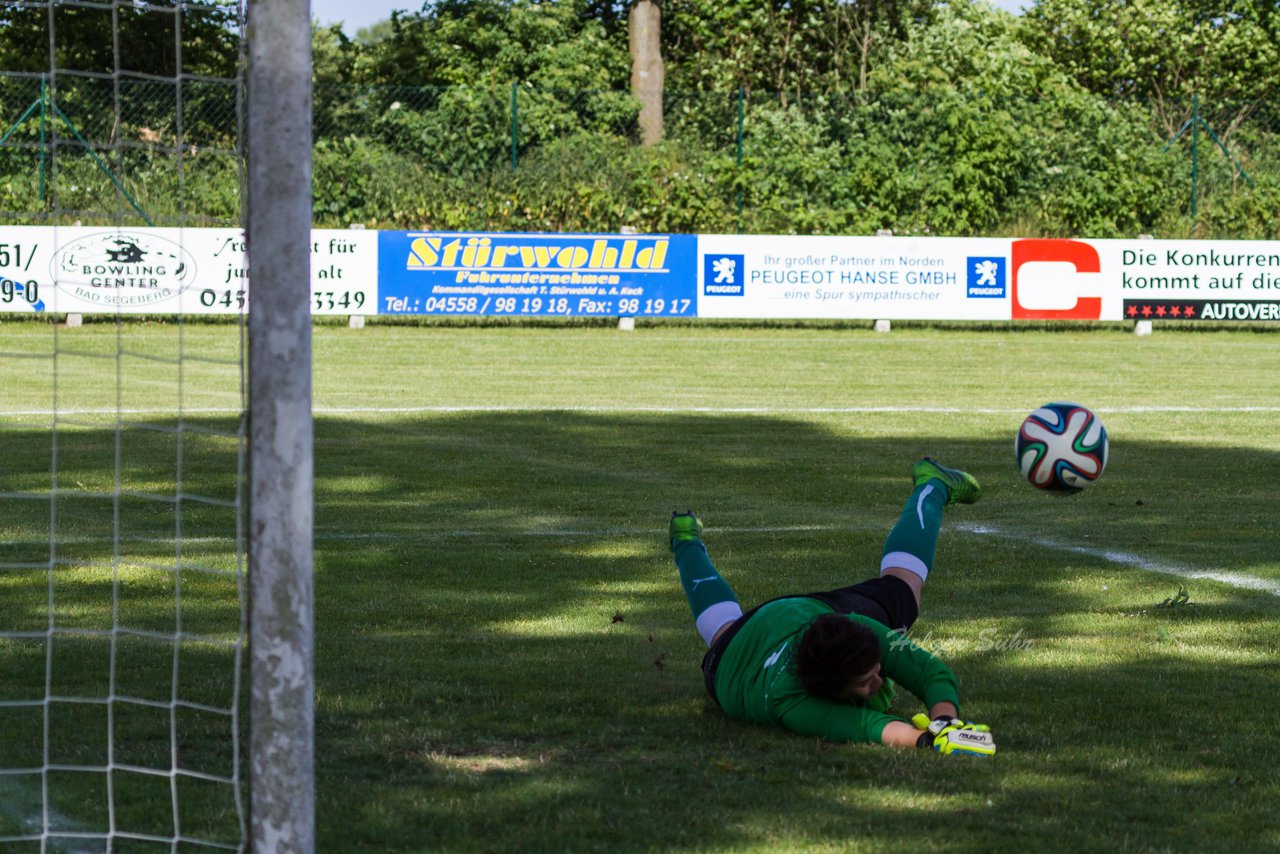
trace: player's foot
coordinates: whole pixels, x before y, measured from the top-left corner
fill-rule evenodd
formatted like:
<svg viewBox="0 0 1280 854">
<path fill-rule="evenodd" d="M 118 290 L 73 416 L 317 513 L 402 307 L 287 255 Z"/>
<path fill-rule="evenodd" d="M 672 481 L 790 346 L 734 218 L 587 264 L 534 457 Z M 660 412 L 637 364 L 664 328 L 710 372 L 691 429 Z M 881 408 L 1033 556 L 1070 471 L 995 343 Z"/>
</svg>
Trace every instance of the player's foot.
<svg viewBox="0 0 1280 854">
<path fill-rule="evenodd" d="M 937 479 L 946 486 L 948 493 L 947 505 L 958 503 L 972 504 L 980 499 L 982 492 L 981 486 L 973 476 L 963 471 L 943 466 L 930 458 L 925 457 L 914 465 L 912 472 L 915 486 L 919 487 L 932 479 Z"/>
<path fill-rule="evenodd" d="M 673 510 L 669 525 L 670 548 L 674 551 L 678 542 L 699 541 L 703 528 L 701 520 L 689 509 L 682 513 Z"/>
</svg>

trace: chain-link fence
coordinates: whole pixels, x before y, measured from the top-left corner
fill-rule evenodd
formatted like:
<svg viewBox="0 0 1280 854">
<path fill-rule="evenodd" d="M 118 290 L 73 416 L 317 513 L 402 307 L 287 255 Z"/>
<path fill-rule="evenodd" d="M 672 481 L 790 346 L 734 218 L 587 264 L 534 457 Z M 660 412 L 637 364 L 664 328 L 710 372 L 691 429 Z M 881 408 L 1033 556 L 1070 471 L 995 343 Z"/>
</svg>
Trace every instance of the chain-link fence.
<svg viewBox="0 0 1280 854">
<path fill-rule="evenodd" d="M 625 225 L 648 231 L 812 233 L 1022 234 L 1116 236 L 1147 234 L 1274 238 L 1280 215 L 1280 104 L 1116 101 L 1079 93 L 1050 98 L 1003 98 L 977 93 L 848 95 L 790 99 L 744 92 L 668 93 L 664 99 L 665 141 L 652 149 L 638 146 L 638 102 L 624 92 L 556 92 L 515 84 L 496 88 L 320 87 L 316 90 L 317 219 L 445 229 L 544 230 L 613 230 Z"/>
<path fill-rule="evenodd" d="M 183 77 L 181 81 L 67 73 L 56 75 L 0 74 L 0 216 L 14 224 L 100 219 L 104 210 L 144 225 L 231 225 L 239 222 L 238 88 L 228 81 Z"/>
<path fill-rule="evenodd" d="M 515 230 L 801 233 L 987 234 L 1271 238 L 1280 237 L 1280 103 L 1111 100 L 1081 92 L 1036 98 L 1011 98 L 978 93 L 864 93 L 785 98 L 756 92 L 666 93 L 663 143 L 639 145 L 639 101 L 623 91 L 558 92 L 515 83 L 491 88 L 318 85 L 314 90 L 315 220 L 319 226 Z M 0 80 L 0 213 L 10 222 L 40 222 L 96 207 L 108 196 L 125 215 L 157 224 L 233 222 L 238 216 L 237 89 L 230 83 L 208 80 L 169 81 L 3 75 Z"/>
</svg>

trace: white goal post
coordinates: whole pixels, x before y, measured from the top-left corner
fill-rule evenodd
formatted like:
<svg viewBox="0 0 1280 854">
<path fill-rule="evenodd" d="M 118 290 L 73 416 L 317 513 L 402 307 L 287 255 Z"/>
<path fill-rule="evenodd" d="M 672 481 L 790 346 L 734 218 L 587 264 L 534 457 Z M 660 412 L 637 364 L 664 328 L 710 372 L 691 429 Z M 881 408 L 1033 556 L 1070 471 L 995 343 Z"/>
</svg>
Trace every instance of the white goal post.
<svg viewBox="0 0 1280 854">
<path fill-rule="evenodd" d="M 314 757 L 312 489 L 313 469 L 310 284 L 311 170 L 311 28 L 309 0 L 250 0 L 248 8 L 247 153 L 248 172 L 247 247 L 251 293 L 248 366 L 250 438 L 249 578 L 250 619 L 250 841 L 254 852 L 314 852 Z"/>
<path fill-rule="evenodd" d="M 309 0 L 24 0 L 0 5 L 0 35 L 33 44 L 35 68 L 0 70 L 0 157 L 15 188 L 0 216 L 0 360 L 7 368 L 0 399 L 0 518 L 0 851 L 109 852 L 123 850 L 315 851 L 311 348 L 311 21 Z M 244 230 L 252 303 L 224 319 L 195 322 L 170 309 L 196 268 L 190 250 L 209 226 Z M 91 322 L 71 323 L 77 289 L 102 301 Z M 150 324 L 120 308 L 160 302 L 163 321 Z M 39 225 L 18 233 L 4 226 Z"/>
</svg>

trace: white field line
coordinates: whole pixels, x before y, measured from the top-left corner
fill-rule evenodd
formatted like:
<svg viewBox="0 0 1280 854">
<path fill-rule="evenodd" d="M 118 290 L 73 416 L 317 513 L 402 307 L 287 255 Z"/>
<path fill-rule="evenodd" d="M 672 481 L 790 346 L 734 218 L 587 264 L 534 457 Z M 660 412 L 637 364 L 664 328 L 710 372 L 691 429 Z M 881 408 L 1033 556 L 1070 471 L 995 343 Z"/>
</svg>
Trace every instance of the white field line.
<svg viewBox="0 0 1280 854">
<path fill-rule="evenodd" d="M 372 407 L 315 407 L 315 414 L 387 414 L 494 412 L 555 412 L 673 414 L 890 414 L 916 413 L 943 414 L 1024 414 L 1024 408 L 884 406 L 810 407 L 764 406 L 721 407 L 621 406 L 478 406 Z M 1280 406 L 1254 407 L 1094 407 L 1100 414 L 1121 413 L 1267 413 L 1280 412 Z"/>
<path fill-rule="evenodd" d="M 72 408 L 20 410 L 0 411 L 0 417 L 20 417 L 43 418 L 85 416 L 120 416 L 135 415 L 150 416 L 154 415 L 174 417 L 180 414 L 184 416 L 196 414 L 239 414 L 245 410 L 239 408 L 227 407 L 184 407 L 180 412 L 175 408 L 104 408 Z"/>
<path fill-rule="evenodd" d="M 1208 579 L 1238 588 L 1261 591 L 1280 596 L 1280 583 L 1245 574 L 1206 570 L 1162 562 L 1121 550 L 1078 546 L 1028 534 L 977 524 L 956 525 L 956 531 L 984 536 L 992 536 L 1038 546 L 1043 548 L 1088 556 L 1124 566 L 1191 579 Z M 337 532 L 316 532 L 315 539 L 321 541 L 383 542 L 448 538 L 600 536 L 620 535 L 639 536 L 654 534 L 652 529 L 615 528 L 590 530 L 570 529 L 508 531 L 456 530 L 444 532 L 350 534 Z M 879 530 L 879 526 L 823 525 L 795 525 L 758 527 L 708 526 L 706 530 L 713 533 L 796 533 L 830 531 Z"/>
<path fill-rule="evenodd" d="M 659 528 L 644 529 L 626 528 L 600 529 L 487 530 L 456 529 L 452 530 L 429 530 L 414 532 L 369 532 L 365 533 L 320 531 L 313 532 L 313 540 L 320 542 L 426 542 L 443 539 L 504 538 L 516 537 L 533 538 L 627 536 L 659 535 Z M 829 530 L 860 530 L 851 526 L 797 525 L 766 527 L 707 527 L 711 531 L 721 533 L 805 533 Z M 182 537 L 183 544 L 235 546 L 234 537 L 207 536 L 203 537 Z M 175 545 L 174 538 L 141 537 L 137 538 L 125 537 L 120 542 L 127 544 Z M 57 543 L 68 545 L 83 545 L 106 541 L 101 538 L 86 536 L 58 536 Z M 18 546 L 47 545 L 48 540 L 10 539 L 5 543 Z M 128 559 L 122 559 L 122 563 L 128 563 Z"/>
<path fill-rule="evenodd" d="M 1189 579 L 1205 579 L 1220 582 L 1234 587 L 1261 591 L 1280 596 L 1280 583 L 1241 573 L 1201 570 L 1185 566 L 1160 562 L 1135 554 L 1113 549 L 1095 548 L 1064 543 L 1048 538 L 977 524 L 957 525 L 957 530 L 971 534 L 991 536 L 1059 551 L 1101 559 L 1113 563 Z"/>
<path fill-rule="evenodd" d="M 962 524 L 955 527 L 956 531 L 983 536 L 991 536 L 1038 546 L 1042 548 L 1082 555 L 1129 567 L 1191 579 L 1208 579 L 1239 588 L 1256 590 L 1280 596 L 1280 583 L 1245 574 L 1198 569 L 1181 565 L 1165 563 L 1136 554 L 1115 549 L 1095 548 L 1070 544 L 1039 536 L 978 524 Z M 654 529 L 619 528 L 603 529 L 566 529 L 553 529 L 508 531 L 459 529 L 448 531 L 431 531 L 392 533 L 361 533 L 317 531 L 314 536 L 317 541 L 382 542 L 426 541 L 447 538 L 554 537 L 643 536 L 654 534 Z M 828 525 L 815 524 L 782 526 L 707 526 L 709 532 L 722 534 L 745 533 L 803 533 L 829 531 L 854 531 L 879 530 L 880 526 Z M 209 537 L 206 542 L 218 539 Z"/>
<path fill-rule="evenodd" d="M 889 414 L 916 413 L 939 414 L 1023 414 L 1025 407 L 933 407 L 911 406 L 839 406 L 827 407 L 771 406 L 712 407 L 694 406 L 626 406 L 448 405 L 381 407 L 343 407 L 318 405 L 313 407 L 313 413 L 319 415 L 368 414 L 534 413 L 549 412 L 675 414 Z M 35 409 L 0 411 L 0 417 L 52 418 L 58 416 L 173 416 L 178 414 L 173 408 L 82 408 L 78 409 Z M 1280 413 L 1280 406 L 1138 406 L 1100 407 L 1094 409 L 1101 414 L 1185 413 L 1195 414 Z M 219 415 L 239 415 L 242 409 L 229 407 L 183 408 L 182 415 L 212 414 Z"/>
<path fill-rule="evenodd" d="M 1096 548 L 1065 543 L 1052 539 L 980 524 L 961 524 L 954 528 L 960 532 L 1015 541 L 1053 550 L 1082 555 L 1129 567 L 1191 579 L 1208 579 L 1239 588 L 1256 590 L 1280 596 L 1280 583 L 1247 574 L 1197 569 L 1182 565 L 1165 563 L 1136 554 L 1115 549 Z M 549 538 L 554 537 L 657 536 L 656 529 L 619 528 L 600 529 L 480 530 L 476 529 L 432 530 L 409 532 L 375 532 L 363 533 L 317 530 L 313 536 L 317 542 L 408 542 L 458 538 L 506 538 L 510 537 Z M 708 526 L 707 530 L 714 533 L 805 533 L 827 531 L 879 530 L 879 526 L 829 525 L 816 524 L 783 526 Z M 235 543 L 231 537 L 184 538 L 183 542 L 204 544 Z M 138 538 L 132 542 L 169 543 L 169 538 Z M 59 538 L 59 542 L 89 542 L 94 538 L 74 537 Z"/>
<path fill-rule="evenodd" d="M 41 832 L 43 821 L 41 814 L 42 800 L 40 779 L 36 779 L 29 784 L 21 777 L 0 776 L 0 815 L 20 826 L 22 835 L 37 834 Z"/>
<path fill-rule="evenodd" d="M 572 536 L 589 537 L 620 536 L 655 536 L 658 543 L 662 541 L 660 527 L 648 528 L 560 529 L 525 530 L 475 530 L 471 529 L 439 530 L 417 532 L 375 533 L 315 532 L 315 540 L 334 541 L 424 541 L 451 538 L 506 538 L 510 537 L 547 538 Z M 793 525 L 760 527 L 707 526 L 705 530 L 715 533 L 806 533 L 826 531 L 874 530 L 869 526 L 835 525 Z"/>
<path fill-rule="evenodd" d="M 39 837 L 42 833 L 43 822 L 42 813 L 43 800 L 41 783 L 38 778 L 28 782 L 34 775 L 0 775 L 0 815 L 17 822 L 22 836 Z M 99 854 L 103 849 L 99 846 L 84 847 L 85 843 L 75 839 L 59 838 L 42 840 L 47 847 L 40 849 L 61 854 Z M 51 826 L 58 828 L 64 833 L 82 833 L 69 818 L 50 808 L 48 814 Z"/>
</svg>

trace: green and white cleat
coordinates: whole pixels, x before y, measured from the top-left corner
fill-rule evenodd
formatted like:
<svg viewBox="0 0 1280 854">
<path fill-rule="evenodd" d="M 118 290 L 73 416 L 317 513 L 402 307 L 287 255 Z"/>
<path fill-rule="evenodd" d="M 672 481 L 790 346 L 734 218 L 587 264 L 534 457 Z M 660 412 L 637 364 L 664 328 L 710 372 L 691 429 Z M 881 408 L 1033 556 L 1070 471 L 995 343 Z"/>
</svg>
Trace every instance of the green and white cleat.
<svg viewBox="0 0 1280 854">
<path fill-rule="evenodd" d="M 669 525 L 670 548 L 673 552 L 679 542 L 686 542 L 699 541 L 704 526 L 701 521 L 691 510 L 687 510 L 682 513 L 673 510 Z"/>
<path fill-rule="evenodd" d="M 945 485 L 948 491 L 948 506 L 955 503 L 971 504 L 977 502 L 982 494 L 982 487 L 973 476 L 964 471 L 943 466 L 930 458 L 925 457 L 914 465 L 912 472 L 915 486 L 919 487 L 932 479 L 937 479 Z"/>
</svg>

